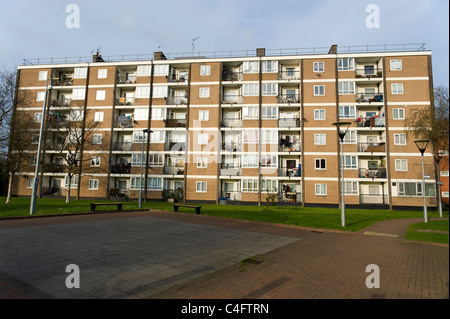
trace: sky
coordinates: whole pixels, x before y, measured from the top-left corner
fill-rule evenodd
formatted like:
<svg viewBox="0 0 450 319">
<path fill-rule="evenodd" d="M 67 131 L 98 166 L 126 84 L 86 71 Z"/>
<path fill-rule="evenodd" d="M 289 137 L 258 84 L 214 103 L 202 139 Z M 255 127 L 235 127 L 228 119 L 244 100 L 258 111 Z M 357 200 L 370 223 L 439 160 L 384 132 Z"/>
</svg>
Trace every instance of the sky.
<svg viewBox="0 0 450 319">
<path fill-rule="evenodd" d="M 195 42 L 195 52 L 255 50 L 260 47 L 271 49 L 329 47 L 333 44 L 348 46 L 417 43 L 425 43 L 425 48 L 432 51 L 434 85 L 449 85 L 449 0 L 290 0 L 158 0 L 98 1 L 76 0 L 1 0 L 0 17 L 0 67 L 14 70 L 25 59 L 57 57 L 87 57 L 99 47 L 102 55 L 152 54 L 155 50 L 167 53 L 192 52 L 193 38 L 198 38 Z M 379 26 L 370 29 L 366 22 L 373 17 L 374 11 L 366 11 L 366 7 L 374 3 L 379 9 Z M 75 5 L 79 10 L 79 16 L 72 10 L 65 11 L 69 5 Z M 74 21 L 79 21 L 79 26 L 74 27 Z"/>
</svg>

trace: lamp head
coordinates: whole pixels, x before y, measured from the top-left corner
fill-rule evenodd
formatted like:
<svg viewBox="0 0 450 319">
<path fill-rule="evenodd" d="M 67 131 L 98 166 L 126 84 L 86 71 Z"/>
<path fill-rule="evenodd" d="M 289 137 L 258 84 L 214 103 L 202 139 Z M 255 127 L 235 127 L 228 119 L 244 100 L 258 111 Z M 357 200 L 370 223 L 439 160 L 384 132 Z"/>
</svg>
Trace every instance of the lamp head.
<svg viewBox="0 0 450 319">
<path fill-rule="evenodd" d="M 425 151 L 429 142 L 429 140 L 415 140 L 414 142 L 418 148 L 421 153 L 423 154 Z"/>
<path fill-rule="evenodd" d="M 339 136 L 342 141 L 348 129 L 351 124 L 351 122 L 336 122 L 331 124 L 334 125 L 337 127 L 338 133 Z"/>
</svg>

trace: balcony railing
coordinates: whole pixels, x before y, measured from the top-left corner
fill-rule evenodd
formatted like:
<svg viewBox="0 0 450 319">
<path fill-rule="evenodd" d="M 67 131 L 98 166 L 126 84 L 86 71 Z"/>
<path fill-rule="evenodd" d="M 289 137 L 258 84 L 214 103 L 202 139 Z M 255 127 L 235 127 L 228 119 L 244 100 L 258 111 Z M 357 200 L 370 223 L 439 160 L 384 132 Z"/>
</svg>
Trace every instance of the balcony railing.
<svg viewBox="0 0 450 319">
<path fill-rule="evenodd" d="M 278 97 L 278 103 L 284 103 L 288 104 L 295 103 L 299 103 L 300 101 L 300 95 L 298 94 L 280 94 Z"/>
<path fill-rule="evenodd" d="M 73 79 L 68 78 L 66 79 L 52 79 L 52 85 L 55 86 L 72 86 L 73 84 Z"/>
<path fill-rule="evenodd" d="M 301 171 L 298 167 L 294 168 L 280 167 L 278 169 L 278 176 L 281 177 L 301 177 Z"/>
<path fill-rule="evenodd" d="M 278 151 L 281 152 L 301 152 L 301 147 L 300 143 L 293 143 L 295 144 L 287 145 L 279 144 L 278 147 Z"/>
<path fill-rule="evenodd" d="M 361 103 L 384 102 L 383 101 L 383 93 L 357 93 L 356 96 L 356 102 Z"/>
<path fill-rule="evenodd" d="M 72 99 L 64 98 L 65 99 L 59 98 L 61 99 L 52 99 L 50 102 L 50 107 L 70 107 Z"/>
<path fill-rule="evenodd" d="M 223 163 L 221 165 L 220 171 L 220 175 L 223 176 L 241 176 L 242 172 L 242 170 L 241 166 L 231 164 Z"/>
<path fill-rule="evenodd" d="M 282 128 L 293 127 L 300 127 L 300 120 L 297 118 L 280 118 L 278 121 L 278 127 L 284 127 Z"/>
<path fill-rule="evenodd" d="M 242 72 L 232 71 L 231 69 L 225 68 L 224 69 L 222 73 L 222 81 L 225 82 L 242 81 L 243 77 L 243 73 Z"/>
<path fill-rule="evenodd" d="M 119 97 L 117 98 L 116 99 L 116 106 L 130 106 L 135 105 L 135 98 L 133 97 Z"/>
<path fill-rule="evenodd" d="M 371 79 L 372 78 L 382 78 L 382 69 L 374 68 L 356 68 L 355 72 L 356 78 L 367 78 Z"/>
<path fill-rule="evenodd" d="M 165 122 L 165 127 L 186 127 L 186 120 L 184 119 L 166 119 Z"/>
<path fill-rule="evenodd" d="M 131 172 L 131 164 L 129 163 L 127 164 L 115 164 L 111 165 L 111 173 L 114 174 L 130 174 Z"/>
<path fill-rule="evenodd" d="M 120 119 L 116 120 L 115 125 L 116 128 L 133 128 L 134 124 L 134 120 L 131 118 L 118 118 Z"/>
<path fill-rule="evenodd" d="M 358 143 L 358 152 L 386 152 L 386 147 L 385 142 L 379 142 L 375 143 Z"/>
<path fill-rule="evenodd" d="M 359 178 L 371 178 L 373 179 L 386 178 L 386 168 L 369 169 L 367 168 L 360 168 L 359 171 Z"/>
<path fill-rule="evenodd" d="M 182 152 L 186 150 L 186 143 L 184 142 L 178 142 L 170 141 L 164 144 L 164 151 Z"/>
<path fill-rule="evenodd" d="M 114 151 L 131 151 L 132 149 L 132 143 L 130 142 L 113 142 L 112 149 Z"/>
<path fill-rule="evenodd" d="M 222 120 L 221 125 L 223 127 L 231 127 L 229 128 L 238 127 L 242 127 L 242 119 L 240 118 L 226 118 Z"/>
<path fill-rule="evenodd" d="M 231 143 L 223 143 L 222 145 L 222 149 L 223 151 L 232 152 L 240 152 L 242 149 L 242 144 L 240 143 L 235 142 Z"/>
<path fill-rule="evenodd" d="M 61 164 L 51 163 L 45 163 L 43 166 L 43 168 L 44 172 L 49 173 L 64 173 L 66 169 L 66 166 Z"/>
<path fill-rule="evenodd" d="M 278 79 L 281 80 L 300 80 L 300 71 L 294 71 L 288 70 L 290 71 L 279 71 L 278 74 Z"/>
<path fill-rule="evenodd" d="M 136 76 L 134 75 L 120 75 L 118 76 L 117 77 L 117 84 L 135 84 L 136 82 Z"/>
<path fill-rule="evenodd" d="M 360 194 L 360 204 L 388 204 L 388 195 L 384 195 L 364 194 Z"/>
<path fill-rule="evenodd" d="M 185 97 L 168 97 L 167 100 L 167 105 L 187 105 L 188 99 Z"/>
<path fill-rule="evenodd" d="M 385 118 L 381 117 L 359 117 L 357 120 L 357 127 L 385 127 Z"/>
<path fill-rule="evenodd" d="M 225 200 L 236 201 L 240 201 L 241 199 L 242 193 L 238 191 L 222 191 L 221 194 L 221 198 L 224 198 Z"/>
<path fill-rule="evenodd" d="M 187 83 L 188 79 L 188 75 L 187 73 L 183 73 L 181 74 L 172 74 L 167 77 L 168 82 L 175 83 L 173 82 L 180 83 Z"/>
<path fill-rule="evenodd" d="M 227 104 L 242 104 L 243 102 L 243 96 L 241 95 L 225 94 L 222 98 L 222 103 Z"/>
<path fill-rule="evenodd" d="M 163 170 L 163 174 L 174 175 L 184 175 L 184 167 L 170 166 L 164 166 Z"/>
<path fill-rule="evenodd" d="M 50 114 L 49 117 L 48 122 L 49 128 L 60 128 L 67 127 L 69 123 L 68 119 L 67 121 L 67 116 L 65 116 Z"/>
<path fill-rule="evenodd" d="M 63 189 L 59 187 L 53 186 L 55 187 L 43 187 L 42 190 L 42 195 L 47 196 L 61 196 L 62 194 Z"/>
</svg>

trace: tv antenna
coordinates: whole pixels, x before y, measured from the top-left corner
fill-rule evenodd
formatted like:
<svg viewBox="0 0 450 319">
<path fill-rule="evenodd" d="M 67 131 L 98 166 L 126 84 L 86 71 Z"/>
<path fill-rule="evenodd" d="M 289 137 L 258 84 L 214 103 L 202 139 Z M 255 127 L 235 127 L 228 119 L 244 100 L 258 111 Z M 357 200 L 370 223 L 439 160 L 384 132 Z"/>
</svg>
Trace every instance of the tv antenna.
<svg viewBox="0 0 450 319">
<path fill-rule="evenodd" d="M 160 51 L 160 48 L 164 46 L 165 45 L 159 45 L 158 47 L 158 51 Z"/>
<path fill-rule="evenodd" d="M 197 37 L 193 39 L 192 42 L 192 57 L 194 55 L 195 45 L 195 41 L 199 39 L 201 37 Z"/>
</svg>

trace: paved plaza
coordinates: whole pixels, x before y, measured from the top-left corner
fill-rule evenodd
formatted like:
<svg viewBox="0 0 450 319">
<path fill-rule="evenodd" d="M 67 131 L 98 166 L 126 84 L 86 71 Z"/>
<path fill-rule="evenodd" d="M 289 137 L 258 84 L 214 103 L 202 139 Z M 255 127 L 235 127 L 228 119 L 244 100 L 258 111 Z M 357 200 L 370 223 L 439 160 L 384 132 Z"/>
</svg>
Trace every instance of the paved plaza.
<svg viewBox="0 0 450 319">
<path fill-rule="evenodd" d="M 415 219 L 399 220 L 379 223 L 359 233 L 313 229 L 234 220 L 192 214 L 151 211 L 143 212 L 103 213 L 56 217 L 9 220 L 0 220 L 0 298 L 39 298 L 78 299 L 83 298 L 104 299 L 108 298 L 121 299 L 131 298 L 170 299 L 369 299 L 377 298 L 396 299 L 436 299 L 449 298 L 449 250 L 447 245 L 412 242 L 402 239 L 409 223 L 420 221 Z M 80 274 L 80 288 L 67 289 L 66 280 L 71 273 L 66 271 L 67 265 L 78 265 Z M 380 270 L 380 288 L 367 289 L 366 280 L 370 274 L 365 267 L 375 264 Z"/>
</svg>

